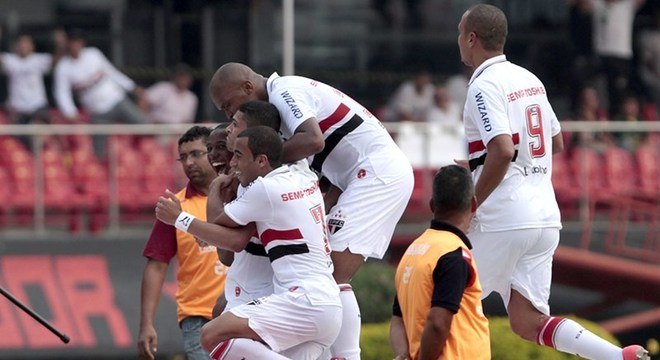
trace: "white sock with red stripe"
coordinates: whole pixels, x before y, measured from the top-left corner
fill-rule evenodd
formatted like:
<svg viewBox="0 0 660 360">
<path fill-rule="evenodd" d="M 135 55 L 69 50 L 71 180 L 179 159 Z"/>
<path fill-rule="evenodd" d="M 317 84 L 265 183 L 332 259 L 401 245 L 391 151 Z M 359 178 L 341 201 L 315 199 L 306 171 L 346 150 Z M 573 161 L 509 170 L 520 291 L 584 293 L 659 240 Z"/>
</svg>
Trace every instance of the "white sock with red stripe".
<svg viewBox="0 0 660 360">
<path fill-rule="evenodd" d="M 537 344 L 548 346 L 560 351 L 576 355 L 589 359 L 622 359 L 622 349 L 601 338 L 589 331 L 573 320 L 559 317 L 550 317 L 541 327 L 537 335 Z"/>
<path fill-rule="evenodd" d="M 261 342 L 245 338 L 237 338 L 221 342 L 210 354 L 210 358 L 213 360 L 259 360 L 263 359 L 284 360 L 289 359 L 273 351 L 267 346 Z"/>
<path fill-rule="evenodd" d="M 360 342 L 361 316 L 356 297 L 350 284 L 339 284 L 340 290 L 340 298 L 343 309 L 343 316 L 341 329 L 339 334 L 331 348 L 332 359 L 360 360 Z"/>
</svg>

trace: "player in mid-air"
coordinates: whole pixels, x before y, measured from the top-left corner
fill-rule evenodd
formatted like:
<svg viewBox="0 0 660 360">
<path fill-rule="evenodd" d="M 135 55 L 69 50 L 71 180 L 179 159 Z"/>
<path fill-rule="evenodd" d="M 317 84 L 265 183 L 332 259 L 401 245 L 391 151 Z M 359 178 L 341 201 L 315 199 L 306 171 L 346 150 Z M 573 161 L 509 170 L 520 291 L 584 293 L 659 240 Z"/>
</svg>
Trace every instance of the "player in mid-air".
<svg viewBox="0 0 660 360">
<path fill-rule="evenodd" d="M 410 163 L 378 120 L 360 104 L 335 88 L 308 78 L 296 76 L 279 76 L 276 72 L 267 78 L 256 73 L 246 65 L 228 62 L 217 70 L 210 85 L 211 96 L 217 108 L 225 112 L 229 119 L 233 117 L 240 105 L 251 100 L 268 101 L 278 109 L 282 119 L 280 131 L 285 138 L 283 162 L 289 163 L 306 158 L 310 159 L 311 167 L 332 183 L 333 187 L 326 193 L 327 223 L 333 261 L 335 265 L 334 277 L 341 289 L 341 297 L 344 310 L 342 331 L 330 351 L 335 358 L 359 359 L 360 311 L 349 282 L 368 257 L 382 258 L 388 246 L 395 227 L 403 213 L 411 195 L 414 181 Z M 335 204 L 327 199 L 338 199 Z"/>
<path fill-rule="evenodd" d="M 224 225 L 201 221 L 181 210 L 176 198 L 169 192 L 167 198 L 160 197 L 156 210 L 157 218 L 217 246 L 234 251 L 243 250 L 255 230 L 264 245 L 273 269 L 274 294 L 247 304 L 239 305 L 215 319 L 202 329 L 202 343 L 205 349 L 210 350 L 212 359 L 317 359 L 335 340 L 341 325 L 341 303 L 339 297 L 339 289 L 332 276 L 333 267 L 325 233 L 325 213 L 317 179 L 291 170 L 288 165 L 281 166 L 282 141 L 272 128 L 257 126 L 245 130 L 237 137 L 231 163 L 242 186 L 246 188 L 244 193 L 226 206 L 216 222 Z"/>
<path fill-rule="evenodd" d="M 591 333 L 573 320 L 550 315 L 548 302 L 551 282 L 552 258 L 559 241 L 560 215 L 551 180 L 552 170 L 552 154 L 563 150 L 563 143 L 559 123 L 547 97 L 545 87 L 537 77 L 527 70 L 509 62 L 503 52 L 507 31 L 507 20 L 503 12 L 494 6 L 481 4 L 468 9 L 460 20 L 458 42 L 462 62 L 475 70 L 469 82 L 468 94 L 464 110 L 464 125 L 469 144 L 469 166 L 473 173 L 478 207 L 468 235 L 474 247 L 473 251 L 485 297 L 494 291 L 500 294 L 507 309 L 512 330 L 524 339 L 562 351 L 591 359 L 648 359 L 648 354 L 641 346 L 633 345 L 622 349 Z"/>
</svg>

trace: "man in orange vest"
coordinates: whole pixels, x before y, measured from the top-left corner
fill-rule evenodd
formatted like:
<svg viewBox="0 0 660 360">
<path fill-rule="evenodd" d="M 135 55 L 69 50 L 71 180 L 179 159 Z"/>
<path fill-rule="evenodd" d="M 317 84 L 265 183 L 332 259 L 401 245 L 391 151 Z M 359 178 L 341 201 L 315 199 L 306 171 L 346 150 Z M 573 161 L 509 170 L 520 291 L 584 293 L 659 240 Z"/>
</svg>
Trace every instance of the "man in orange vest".
<svg viewBox="0 0 660 360">
<path fill-rule="evenodd" d="M 396 292 L 391 323 L 390 338 L 396 360 L 477 359 L 490 359 L 490 343 L 488 322 L 482 311 L 481 295 L 482 291 L 471 249 L 470 241 L 465 234 L 476 209 L 476 201 L 473 183 L 469 171 L 455 164 L 441 168 L 434 178 L 432 199 L 430 205 L 434 215 L 429 228 L 407 248 L 398 266 L 395 279 Z"/>
<path fill-rule="evenodd" d="M 138 338 L 138 352 L 140 356 L 153 360 L 157 346 L 157 334 L 153 324 L 153 319 L 169 264 L 172 258 L 176 256 L 178 267 L 176 274 L 177 280 L 176 302 L 178 322 L 182 332 L 184 349 L 189 360 L 209 359 L 208 353 L 203 350 L 200 343 L 200 333 L 202 326 L 212 318 L 212 310 L 218 297 L 224 289 L 225 277 L 227 268 L 220 263 L 216 252 L 216 248 L 198 240 L 193 236 L 157 220 L 143 252 L 147 260 L 142 281 L 141 311 L 140 328 Z M 179 160 L 189 181 L 188 185 L 176 194 L 183 209 L 201 219 L 206 219 L 206 206 L 209 186 L 218 174 L 207 158 L 207 146 L 206 142 L 211 130 L 205 127 L 193 126 L 178 141 Z"/>
</svg>

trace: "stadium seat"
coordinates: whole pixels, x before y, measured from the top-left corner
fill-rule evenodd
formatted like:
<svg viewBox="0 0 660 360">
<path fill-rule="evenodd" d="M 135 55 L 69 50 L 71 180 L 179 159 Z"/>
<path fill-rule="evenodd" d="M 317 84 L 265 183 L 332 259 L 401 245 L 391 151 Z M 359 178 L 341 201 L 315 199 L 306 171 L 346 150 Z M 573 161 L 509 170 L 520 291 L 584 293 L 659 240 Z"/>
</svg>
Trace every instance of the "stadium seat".
<svg viewBox="0 0 660 360">
<path fill-rule="evenodd" d="M 556 198 L 562 214 L 562 219 L 574 219 L 578 214 L 580 205 L 581 193 L 574 175 L 568 158 L 566 154 L 564 152 L 553 155 L 553 163 L 552 180 Z"/>
</svg>

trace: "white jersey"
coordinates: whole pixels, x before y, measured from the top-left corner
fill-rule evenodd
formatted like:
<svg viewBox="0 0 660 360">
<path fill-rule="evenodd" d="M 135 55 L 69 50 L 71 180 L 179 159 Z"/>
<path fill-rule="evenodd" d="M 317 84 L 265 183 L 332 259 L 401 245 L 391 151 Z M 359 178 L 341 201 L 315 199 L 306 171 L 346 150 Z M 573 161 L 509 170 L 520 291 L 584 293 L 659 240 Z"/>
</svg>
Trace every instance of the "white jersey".
<svg viewBox="0 0 660 360">
<path fill-rule="evenodd" d="M 594 5 L 593 16 L 593 43 L 596 54 L 600 56 L 610 56 L 627 59 L 632 59 L 633 55 L 633 25 L 635 16 L 637 9 L 637 0 L 627 0 L 613 1 L 597 0 L 592 4 Z"/>
<path fill-rule="evenodd" d="M 2 53 L 2 66 L 5 73 L 7 74 L 9 82 L 8 90 L 9 94 L 8 100 L 8 104 L 11 108 L 20 113 L 32 113 L 43 107 L 48 106 L 43 77 L 51 68 L 52 56 L 48 54 L 38 54 L 34 53 L 25 57 L 21 57 L 15 54 L 9 53 Z"/>
<path fill-rule="evenodd" d="M 484 202 L 478 208 L 472 226 L 477 226 L 480 231 L 501 231 L 517 229 L 547 227 L 561 227 L 559 210 L 551 181 L 552 169 L 552 137 L 560 133 L 560 126 L 556 116 L 547 98 L 545 88 L 539 79 L 529 71 L 507 61 L 503 54 L 486 61 L 476 69 L 470 81 L 464 112 L 464 124 L 469 146 L 469 161 L 475 183 L 479 180 L 487 153 L 486 148 L 489 141 L 498 135 L 505 134 L 512 135 L 515 151 L 515 155 L 503 180 Z"/>
<path fill-rule="evenodd" d="M 290 170 L 288 166 L 283 166 L 272 171 L 264 177 L 257 178 L 240 197 L 225 206 L 224 213 L 241 226 L 255 221 L 260 240 L 264 245 L 272 266 L 274 275 L 274 294 L 280 294 L 302 288 L 311 303 L 317 305 L 340 305 L 339 289 L 332 276 L 333 266 L 330 257 L 330 249 L 325 236 L 325 213 L 322 196 L 315 179 Z"/>
<path fill-rule="evenodd" d="M 244 250 L 235 254 L 234 259 L 227 273 L 225 287 L 225 296 L 228 302 L 225 311 L 227 311 L 236 306 L 263 297 L 267 296 L 273 293 L 273 271 L 266 251 L 257 234 L 251 238 Z M 287 166 L 290 170 L 304 176 L 308 176 L 313 181 L 317 181 L 318 179 L 315 173 L 311 171 L 306 160 L 301 160 Z M 241 197 L 247 189 L 239 184 L 237 191 L 237 197 Z"/>
<path fill-rule="evenodd" d="M 276 72 L 268 78 L 266 86 L 269 102 L 276 106 L 282 118 L 281 133 L 286 138 L 291 137 L 302 123 L 311 118 L 316 118 L 324 135 L 325 143 L 324 150 L 310 159 L 311 167 L 321 173 L 333 184 L 342 190 L 346 190 L 350 183 L 359 179 L 364 171 L 371 172 L 385 183 L 400 179 L 402 175 L 401 169 L 410 165 L 405 156 L 397 146 L 379 120 L 360 104 L 338 90 L 328 85 L 308 78 L 296 76 L 280 76 Z"/>
<path fill-rule="evenodd" d="M 54 86 L 54 96 L 60 111 L 69 118 L 78 114 L 73 99 L 72 92 L 78 94 L 81 105 L 94 114 L 105 114 L 126 97 L 126 91 L 132 91 L 135 87 L 135 83 L 115 68 L 97 48 L 90 47 L 82 49 L 78 58 L 65 57 L 59 61 L 55 69 Z"/>
</svg>

